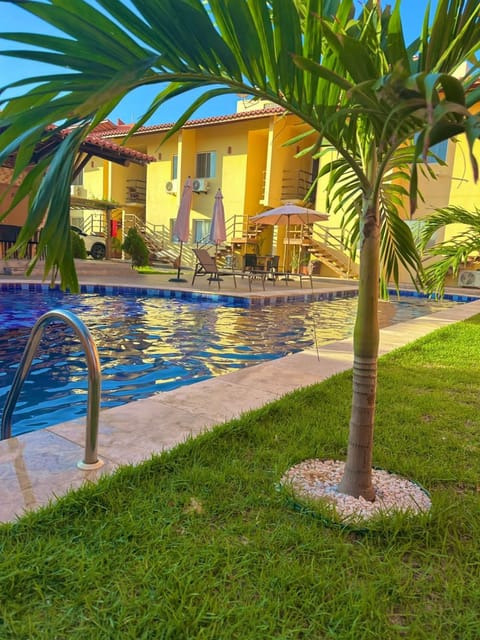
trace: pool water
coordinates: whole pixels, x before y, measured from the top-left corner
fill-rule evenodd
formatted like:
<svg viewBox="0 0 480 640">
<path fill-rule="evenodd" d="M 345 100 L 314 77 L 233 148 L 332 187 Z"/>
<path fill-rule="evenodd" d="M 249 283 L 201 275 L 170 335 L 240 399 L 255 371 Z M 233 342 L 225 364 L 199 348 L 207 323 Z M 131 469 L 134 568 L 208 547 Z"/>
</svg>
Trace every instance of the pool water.
<svg viewBox="0 0 480 640">
<path fill-rule="evenodd" d="M 0 302 L 0 406 L 2 411 L 26 342 L 35 321 L 49 309 L 68 309 L 81 318 L 91 332 L 99 353 L 102 371 L 102 408 L 112 407 L 248 366 L 350 336 L 353 330 L 357 303 L 356 298 L 339 298 L 334 300 L 252 308 L 225 306 L 205 301 L 198 302 L 152 297 L 81 295 L 64 294 L 58 291 L 34 292 L 3 293 Z M 48 325 L 20 394 L 12 420 L 12 436 L 86 415 L 88 375 L 84 353 L 79 341 L 70 328 L 60 322 Z M 451 306 L 453 302 L 410 298 L 405 301 L 380 302 L 380 325 L 385 326 Z"/>
</svg>

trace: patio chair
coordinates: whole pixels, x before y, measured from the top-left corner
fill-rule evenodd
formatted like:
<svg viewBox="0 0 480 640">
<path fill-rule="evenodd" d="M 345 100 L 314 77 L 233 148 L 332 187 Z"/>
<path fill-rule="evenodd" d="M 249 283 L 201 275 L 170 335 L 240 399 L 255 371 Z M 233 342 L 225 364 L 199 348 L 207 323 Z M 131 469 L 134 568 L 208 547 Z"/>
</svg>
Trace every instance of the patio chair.
<svg viewBox="0 0 480 640">
<path fill-rule="evenodd" d="M 244 256 L 244 260 L 242 272 L 242 279 L 245 274 L 245 273 L 254 271 L 257 267 L 257 255 L 253 253 L 246 253 Z"/>
<path fill-rule="evenodd" d="M 192 287 L 197 276 L 209 275 L 209 287 L 212 281 L 216 281 L 218 285 L 218 288 L 220 288 L 221 277 L 226 276 L 232 276 L 233 278 L 235 289 L 236 287 L 236 279 L 234 269 L 220 271 L 218 268 L 214 257 L 210 256 L 207 250 L 203 249 L 193 249 L 193 253 L 195 254 L 197 260 L 192 281 Z"/>
<path fill-rule="evenodd" d="M 272 281 L 273 286 L 278 280 L 282 279 L 285 283 L 286 286 L 297 278 L 299 278 L 300 287 L 303 289 L 303 280 L 308 279 L 313 290 L 312 267 L 311 263 L 309 266 L 308 273 L 293 273 L 289 271 L 278 271 L 279 256 L 273 256 L 268 259 L 265 270 L 252 270 L 249 274 L 249 290 L 252 291 L 252 282 L 255 278 L 259 278 L 262 284 L 263 290 L 265 290 L 265 283 L 267 279 Z"/>
<path fill-rule="evenodd" d="M 267 270 L 269 271 L 274 270 L 278 270 L 279 262 L 279 256 L 277 255 L 272 255 L 267 261 Z"/>
</svg>

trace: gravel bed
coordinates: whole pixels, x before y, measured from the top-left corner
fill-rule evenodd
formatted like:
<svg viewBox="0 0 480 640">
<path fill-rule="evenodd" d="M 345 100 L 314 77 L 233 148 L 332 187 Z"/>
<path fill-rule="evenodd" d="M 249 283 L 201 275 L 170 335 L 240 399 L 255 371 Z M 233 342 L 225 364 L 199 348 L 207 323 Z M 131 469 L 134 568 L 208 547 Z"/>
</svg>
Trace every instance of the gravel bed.
<svg viewBox="0 0 480 640">
<path fill-rule="evenodd" d="M 292 490 L 295 497 L 311 500 L 319 500 L 334 507 L 337 516 L 344 524 L 366 522 L 376 515 L 397 512 L 406 512 L 413 515 L 428 512 L 431 507 L 431 501 L 426 491 L 417 484 L 401 476 L 382 470 L 372 469 L 373 484 L 376 492 L 376 498 L 374 502 L 370 502 L 361 497 L 357 498 L 338 492 L 338 486 L 343 475 L 345 463 L 340 461 L 311 459 L 302 462 L 290 468 L 281 479 L 281 485 Z"/>
</svg>

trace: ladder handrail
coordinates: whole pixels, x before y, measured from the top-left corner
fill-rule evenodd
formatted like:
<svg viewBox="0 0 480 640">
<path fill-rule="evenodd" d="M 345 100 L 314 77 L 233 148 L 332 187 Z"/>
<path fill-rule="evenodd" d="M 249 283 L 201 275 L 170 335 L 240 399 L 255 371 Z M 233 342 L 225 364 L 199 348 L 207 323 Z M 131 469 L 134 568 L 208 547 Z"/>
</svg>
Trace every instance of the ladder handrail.
<svg viewBox="0 0 480 640">
<path fill-rule="evenodd" d="M 88 373 L 88 402 L 85 449 L 84 460 L 78 463 L 79 468 L 86 469 L 99 468 L 104 462 L 97 457 L 99 411 L 101 392 L 101 381 L 100 362 L 97 349 L 90 332 L 84 323 L 74 314 L 67 310 L 58 309 L 46 312 L 37 320 L 32 329 L 6 400 L 1 423 L 1 440 L 11 437 L 11 418 L 24 381 L 28 375 L 35 353 L 47 324 L 56 319 L 62 320 L 73 329 L 80 340 L 84 349 L 87 361 Z"/>
</svg>

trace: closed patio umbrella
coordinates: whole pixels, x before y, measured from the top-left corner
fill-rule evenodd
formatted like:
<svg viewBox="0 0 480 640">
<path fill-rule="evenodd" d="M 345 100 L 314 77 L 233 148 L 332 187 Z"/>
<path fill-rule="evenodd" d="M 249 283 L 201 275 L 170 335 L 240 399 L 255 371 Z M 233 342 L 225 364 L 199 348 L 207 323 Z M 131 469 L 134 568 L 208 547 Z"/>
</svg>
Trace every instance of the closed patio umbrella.
<svg viewBox="0 0 480 640">
<path fill-rule="evenodd" d="M 190 177 L 188 177 L 184 185 L 184 186 L 176 218 L 173 229 L 173 234 L 177 237 L 180 242 L 180 251 L 178 261 L 178 268 L 177 277 L 169 280 L 173 282 L 186 282 L 185 279 L 180 278 L 181 263 L 183 246 L 183 242 L 188 242 L 190 231 L 190 214 L 192 203 L 193 192 L 192 189 L 192 182 Z"/>
<path fill-rule="evenodd" d="M 216 245 L 215 256 L 216 258 L 218 251 L 218 245 L 221 243 L 226 241 L 226 234 L 225 213 L 223 203 L 223 196 L 220 188 L 216 192 L 210 231 L 209 240 Z"/>
<path fill-rule="evenodd" d="M 286 233 L 287 245 L 289 247 L 289 229 L 290 225 L 309 224 L 320 221 L 328 220 L 328 215 L 316 211 L 290 203 L 281 206 L 264 212 L 250 218 L 251 222 L 270 225 L 287 225 Z M 286 256 L 285 250 L 283 262 L 283 269 L 285 272 Z"/>
</svg>

